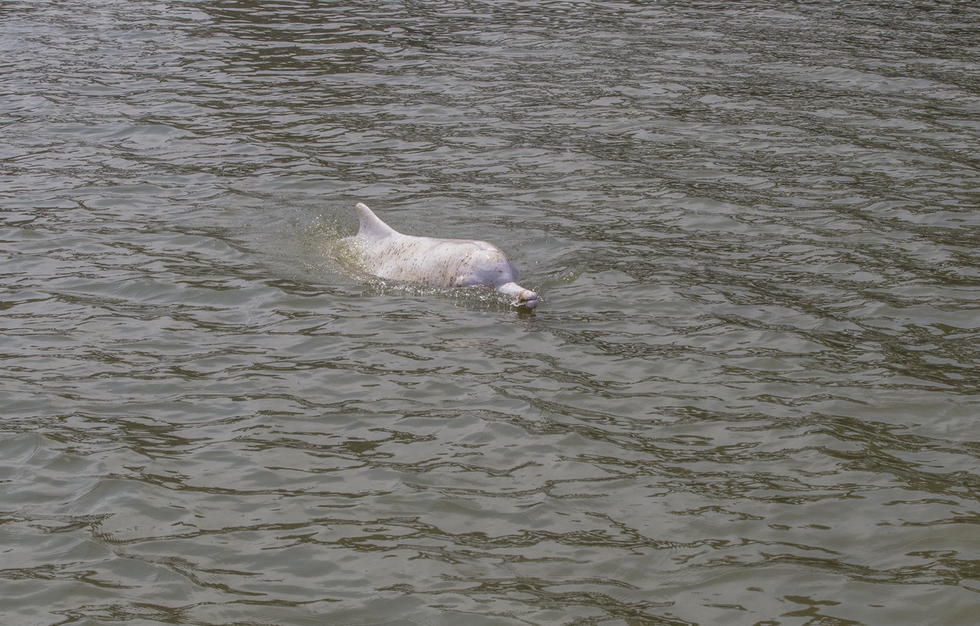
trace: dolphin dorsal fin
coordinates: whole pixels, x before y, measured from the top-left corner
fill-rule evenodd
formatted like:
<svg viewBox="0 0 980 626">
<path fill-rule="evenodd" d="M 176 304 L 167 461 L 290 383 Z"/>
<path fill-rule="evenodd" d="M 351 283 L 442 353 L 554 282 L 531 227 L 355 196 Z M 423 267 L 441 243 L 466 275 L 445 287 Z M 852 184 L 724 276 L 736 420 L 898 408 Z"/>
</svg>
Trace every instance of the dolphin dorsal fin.
<svg viewBox="0 0 980 626">
<path fill-rule="evenodd" d="M 358 212 L 359 224 L 358 236 L 377 239 L 399 233 L 378 218 L 375 214 L 369 207 L 362 203 L 357 203 L 356 208 Z"/>
</svg>

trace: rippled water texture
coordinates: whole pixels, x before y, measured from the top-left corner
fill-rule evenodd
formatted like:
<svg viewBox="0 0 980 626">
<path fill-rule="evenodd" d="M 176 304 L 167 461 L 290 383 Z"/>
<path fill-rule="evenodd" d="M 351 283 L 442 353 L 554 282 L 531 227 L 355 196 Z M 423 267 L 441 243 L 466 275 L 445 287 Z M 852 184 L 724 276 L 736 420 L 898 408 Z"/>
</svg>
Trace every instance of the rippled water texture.
<svg viewBox="0 0 980 626">
<path fill-rule="evenodd" d="M 4 624 L 870 624 L 973 624 L 980 599 L 978 380 L 980 9 L 975 2 L 507 2 L 5 1 L 0 6 L 0 621 Z M 350 270 L 333 243 L 354 231 L 353 205 L 360 200 L 404 233 L 487 239 L 503 248 L 544 302 L 532 313 L 515 311 L 477 290 L 425 290 L 371 280 Z"/>
</svg>

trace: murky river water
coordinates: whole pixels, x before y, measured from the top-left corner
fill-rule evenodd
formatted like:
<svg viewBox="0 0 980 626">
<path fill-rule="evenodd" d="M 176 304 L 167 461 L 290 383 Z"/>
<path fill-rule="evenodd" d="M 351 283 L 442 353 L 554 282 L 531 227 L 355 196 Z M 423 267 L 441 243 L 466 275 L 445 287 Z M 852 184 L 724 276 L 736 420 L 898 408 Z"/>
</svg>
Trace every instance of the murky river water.
<svg viewBox="0 0 980 626">
<path fill-rule="evenodd" d="M 6 1 L 0 4 L 0 620 L 5 624 L 975 624 L 980 588 L 978 378 L 980 9 L 974 2 L 508 2 Z M 516 312 L 476 291 L 427 291 L 362 279 L 331 254 L 331 242 L 353 231 L 357 200 L 406 233 L 491 240 L 504 248 L 543 301 L 533 314 Z"/>
</svg>

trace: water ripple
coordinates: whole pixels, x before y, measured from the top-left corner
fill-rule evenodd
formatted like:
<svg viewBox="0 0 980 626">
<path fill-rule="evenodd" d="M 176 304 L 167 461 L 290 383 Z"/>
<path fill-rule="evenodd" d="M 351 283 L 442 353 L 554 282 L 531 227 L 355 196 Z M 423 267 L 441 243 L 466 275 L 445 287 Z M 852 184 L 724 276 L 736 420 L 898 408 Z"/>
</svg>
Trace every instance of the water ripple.
<svg viewBox="0 0 980 626">
<path fill-rule="evenodd" d="M 980 17 L 972 3 L 704 3 L 563 2 L 347 4 L 170 1 L 148 6 L 99 0 L 84 8 L 55 2 L 6 2 L 0 12 L 0 248 L 0 397 L 0 614 L 9 623 L 574 623 L 687 624 L 732 622 L 971 623 L 976 602 L 977 394 L 977 63 L 971 27 Z M 532 314 L 517 314 L 480 290 L 429 290 L 368 280 L 351 271 L 333 242 L 353 230 L 355 201 L 366 201 L 406 232 L 486 238 L 505 248 L 544 303 Z"/>
</svg>

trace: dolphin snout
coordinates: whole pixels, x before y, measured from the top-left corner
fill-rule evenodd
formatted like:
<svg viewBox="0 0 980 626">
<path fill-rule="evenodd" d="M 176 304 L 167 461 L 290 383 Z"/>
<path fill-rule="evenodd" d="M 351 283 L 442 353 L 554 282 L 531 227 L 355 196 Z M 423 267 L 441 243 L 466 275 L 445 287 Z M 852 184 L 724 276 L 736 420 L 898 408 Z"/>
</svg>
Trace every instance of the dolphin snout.
<svg viewBox="0 0 980 626">
<path fill-rule="evenodd" d="M 535 308 L 539 302 L 539 298 L 537 293 L 531 290 L 522 287 L 514 282 L 510 282 L 496 286 L 498 291 L 512 298 L 512 305 L 529 309 Z"/>
<path fill-rule="evenodd" d="M 535 308 L 538 304 L 538 295 L 535 291 L 526 290 L 518 295 L 516 304 L 530 309 Z"/>
</svg>

